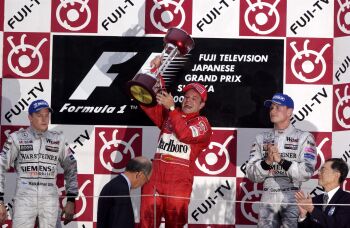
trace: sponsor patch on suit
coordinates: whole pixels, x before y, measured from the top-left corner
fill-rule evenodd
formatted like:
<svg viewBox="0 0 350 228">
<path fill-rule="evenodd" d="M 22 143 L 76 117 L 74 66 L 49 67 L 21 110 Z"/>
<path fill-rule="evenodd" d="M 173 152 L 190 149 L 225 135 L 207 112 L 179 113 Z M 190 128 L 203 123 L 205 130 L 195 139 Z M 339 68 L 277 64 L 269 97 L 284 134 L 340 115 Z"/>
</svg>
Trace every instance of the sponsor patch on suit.
<svg viewBox="0 0 350 228">
<path fill-rule="evenodd" d="M 33 151 L 33 145 L 20 145 L 20 151 Z"/>
</svg>

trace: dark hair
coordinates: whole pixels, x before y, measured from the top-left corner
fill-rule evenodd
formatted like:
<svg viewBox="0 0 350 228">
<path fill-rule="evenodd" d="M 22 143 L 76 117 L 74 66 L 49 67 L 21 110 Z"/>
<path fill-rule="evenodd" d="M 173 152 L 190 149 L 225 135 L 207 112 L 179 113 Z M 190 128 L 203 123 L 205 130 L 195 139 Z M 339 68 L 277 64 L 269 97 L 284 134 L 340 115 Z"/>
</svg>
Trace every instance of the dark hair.
<svg viewBox="0 0 350 228">
<path fill-rule="evenodd" d="M 127 163 L 125 171 L 132 172 L 143 172 L 147 175 L 149 175 L 150 174 L 152 169 L 152 165 L 151 161 L 144 157 L 136 157 L 134 158 L 133 158 Z"/>
<path fill-rule="evenodd" d="M 331 159 L 327 159 L 326 162 L 332 162 L 331 167 L 332 169 L 340 172 L 340 176 L 338 181 L 339 181 L 340 185 L 345 180 L 348 174 L 349 169 L 347 164 L 343 159 L 339 158 L 329 158 Z"/>
</svg>

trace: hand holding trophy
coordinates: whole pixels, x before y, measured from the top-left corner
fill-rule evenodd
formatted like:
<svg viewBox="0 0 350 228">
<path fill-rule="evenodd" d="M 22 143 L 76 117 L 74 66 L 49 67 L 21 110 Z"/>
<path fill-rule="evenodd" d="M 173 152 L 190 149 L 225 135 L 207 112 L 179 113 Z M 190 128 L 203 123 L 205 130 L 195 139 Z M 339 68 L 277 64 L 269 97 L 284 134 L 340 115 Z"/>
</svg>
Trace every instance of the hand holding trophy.
<svg viewBox="0 0 350 228">
<path fill-rule="evenodd" d="M 162 85 L 161 76 L 168 66 L 173 59 L 177 56 L 181 56 L 185 55 L 191 51 L 194 46 L 194 42 L 192 38 L 184 31 L 180 29 L 176 28 L 169 28 L 164 40 L 165 47 L 162 52 L 161 56 L 162 60 L 160 66 L 157 68 L 152 68 L 149 72 L 136 74 L 133 79 L 127 82 L 127 90 L 131 98 L 142 105 L 147 106 L 153 106 L 157 103 L 156 98 L 156 94 L 161 91 L 165 89 Z"/>
</svg>

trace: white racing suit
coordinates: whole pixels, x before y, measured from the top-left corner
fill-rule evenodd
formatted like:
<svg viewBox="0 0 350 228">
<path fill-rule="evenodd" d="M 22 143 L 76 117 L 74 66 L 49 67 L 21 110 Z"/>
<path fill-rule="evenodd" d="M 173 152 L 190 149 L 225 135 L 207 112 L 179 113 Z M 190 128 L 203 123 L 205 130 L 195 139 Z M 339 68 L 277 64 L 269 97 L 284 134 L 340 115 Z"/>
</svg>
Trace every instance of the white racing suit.
<svg viewBox="0 0 350 228">
<path fill-rule="evenodd" d="M 16 190 L 14 200 L 13 228 L 33 228 L 37 216 L 39 220 L 40 227 L 47 228 L 55 227 L 57 221 L 59 207 L 58 194 L 58 189 L 56 183 L 56 177 L 59 162 L 63 169 L 66 183 L 66 194 L 69 200 L 74 201 L 74 197 L 78 195 L 77 172 L 77 164 L 73 154 L 74 152 L 70 149 L 65 141 L 63 134 L 55 131 L 47 131 L 43 133 L 37 132 L 32 127 L 14 132 L 10 135 L 4 145 L 0 155 L 0 192 L 2 199 L 5 188 L 5 173 L 12 165 L 16 169 L 17 177 Z"/>
<path fill-rule="evenodd" d="M 301 183 L 310 179 L 314 171 L 317 159 L 317 151 L 315 145 L 314 137 L 310 133 L 299 130 L 290 125 L 286 130 L 272 130 L 257 135 L 255 141 L 252 146 L 246 171 L 247 177 L 252 181 L 258 183 L 263 182 L 263 194 L 261 200 L 261 205 L 259 211 L 259 216 L 258 227 L 274 227 L 296 228 L 299 213 L 294 195 L 301 187 Z M 273 144 L 277 146 L 282 159 L 279 164 L 274 163 L 270 166 L 265 161 L 267 154 L 267 148 L 268 144 Z"/>
</svg>

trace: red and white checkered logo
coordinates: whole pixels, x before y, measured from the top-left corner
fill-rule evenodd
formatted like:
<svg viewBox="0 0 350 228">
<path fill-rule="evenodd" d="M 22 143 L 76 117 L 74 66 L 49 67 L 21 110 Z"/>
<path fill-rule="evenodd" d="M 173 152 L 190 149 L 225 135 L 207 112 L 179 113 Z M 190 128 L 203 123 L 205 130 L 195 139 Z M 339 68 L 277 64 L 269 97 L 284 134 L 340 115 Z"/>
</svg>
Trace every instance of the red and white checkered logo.
<svg viewBox="0 0 350 228">
<path fill-rule="evenodd" d="M 332 84 L 333 58 L 333 53 L 332 49 L 333 43 L 332 39 L 289 38 L 287 40 L 287 44 L 286 62 L 289 63 L 286 67 L 286 84 Z"/>
<path fill-rule="evenodd" d="M 52 0 L 52 31 L 57 32 L 85 32 L 96 33 L 97 31 L 98 1 L 88 0 Z"/>
<path fill-rule="evenodd" d="M 236 174 L 236 165 L 237 143 L 237 134 L 236 130 L 213 130 L 213 133 L 210 144 L 198 157 L 195 163 L 196 164 L 195 175 L 198 176 L 206 176 L 210 175 L 217 176 L 230 176 L 234 177 Z"/>
<path fill-rule="evenodd" d="M 187 1 L 179 0 L 146 0 L 146 9 L 145 30 L 146 34 L 161 34 L 166 33 L 169 28 L 174 27 L 181 28 L 191 35 L 192 31 L 192 0 L 185 0 Z"/>
<path fill-rule="evenodd" d="M 4 143 L 7 139 L 10 134 L 22 128 L 27 128 L 24 126 L 1 126 L 1 141 L 0 139 L 1 144 L 0 145 L 2 149 Z"/>
<path fill-rule="evenodd" d="M 236 199 L 237 200 L 236 207 L 236 224 L 256 224 L 258 220 L 259 204 L 254 202 L 260 202 L 261 197 L 263 192 L 263 183 L 253 183 L 246 178 L 237 178 L 237 182 Z"/>
<path fill-rule="evenodd" d="M 252 1 L 248 0 L 242 0 L 240 7 L 240 21 L 245 23 L 240 23 L 240 35 L 247 36 L 265 35 L 272 36 L 285 36 L 286 32 L 286 1 L 282 0 L 262 0 L 264 1 L 256 0 Z"/>
<path fill-rule="evenodd" d="M 350 33 L 350 1 L 346 0 L 336 0 L 334 4 L 334 35 L 335 37 L 348 36 Z"/>
<path fill-rule="evenodd" d="M 4 49 L 3 78 L 15 78 L 48 79 L 49 77 L 50 46 L 50 35 L 46 33 L 4 33 Z"/>
<path fill-rule="evenodd" d="M 93 188 L 94 183 L 93 179 L 93 175 L 85 174 L 78 174 L 78 184 L 79 190 L 78 195 L 80 195 L 76 198 L 75 205 L 75 213 L 73 218 L 78 220 L 81 221 L 92 221 L 93 219 L 93 195 L 94 197 Z M 59 174 L 58 176 L 57 174 L 57 185 L 59 190 L 60 202 L 61 207 L 66 204 L 67 200 L 65 197 L 66 192 L 65 194 L 64 176 L 63 174 Z"/>
<path fill-rule="evenodd" d="M 4 26 L 4 9 L 5 11 L 4 6 L 4 1 L 2 1 L 4 0 L 0 1 L 0 31 L 3 31 L 4 29 L 3 24 Z"/>
<path fill-rule="evenodd" d="M 334 85 L 333 88 L 334 92 L 333 97 L 333 130 L 336 131 L 345 130 L 349 130 L 350 128 L 350 102 L 349 104 L 350 97 L 349 84 L 342 84 L 338 85 Z"/>
<path fill-rule="evenodd" d="M 105 174 L 118 173 L 123 172 L 127 163 L 130 159 L 141 155 L 142 151 L 142 128 L 96 128 L 95 133 L 95 174 Z"/>
<path fill-rule="evenodd" d="M 315 169 L 313 176 L 315 178 L 317 178 L 319 169 L 321 168 L 325 161 L 326 160 L 332 157 L 332 133 L 330 132 L 312 132 L 315 138 L 315 142 L 317 147 L 317 161 Z"/>
</svg>

